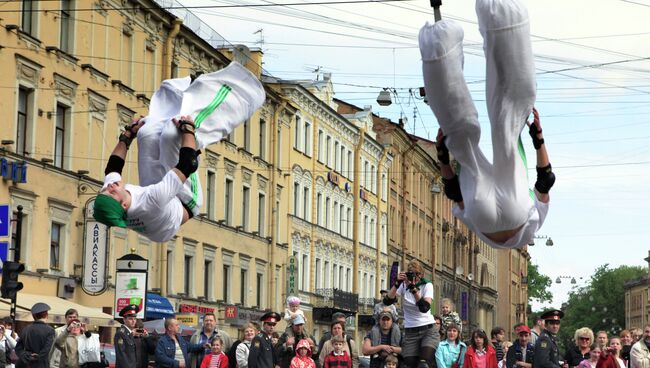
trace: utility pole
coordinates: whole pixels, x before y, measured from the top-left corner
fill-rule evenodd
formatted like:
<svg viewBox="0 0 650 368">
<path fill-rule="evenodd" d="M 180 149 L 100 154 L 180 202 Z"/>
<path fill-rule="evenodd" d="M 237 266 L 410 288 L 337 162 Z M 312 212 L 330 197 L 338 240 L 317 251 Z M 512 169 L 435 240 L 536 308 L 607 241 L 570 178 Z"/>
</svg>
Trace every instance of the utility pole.
<svg viewBox="0 0 650 368">
<path fill-rule="evenodd" d="M 14 327 L 16 323 L 16 310 L 17 292 L 23 288 L 23 284 L 18 281 L 18 275 L 24 271 L 24 266 L 20 262 L 19 264 L 21 248 L 22 232 L 23 206 L 19 204 L 15 213 L 16 217 L 14 221 L 16 222 L 16 234 L 15 240 L 13 243 L 13 262 L 6 262 L 3 266 L 2 291 L 3 296 L 9 296 L 11 302 L 10 307 L 10 315 Z"/>
<path fill-rule="evenodd" d="M 17 211 L 15 212 L 16 218 L 15 220 L 11 220 L 16 222 L 16 238 L 14 243 L 13 252 L 14 250 L 13 257 L 13 262 L 19 262 L 20 258 L 21 247 L 22 227 L 23 208 L 22 204 L 17 206 Z"/>
</svg>

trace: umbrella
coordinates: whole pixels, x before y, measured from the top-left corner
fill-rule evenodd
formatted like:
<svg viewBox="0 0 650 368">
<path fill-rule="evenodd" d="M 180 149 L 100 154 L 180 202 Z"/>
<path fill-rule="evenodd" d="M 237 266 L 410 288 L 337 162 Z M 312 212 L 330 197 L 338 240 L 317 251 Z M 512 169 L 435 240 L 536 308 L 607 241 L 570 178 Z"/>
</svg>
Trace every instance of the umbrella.
<svg viewBox="0 0 650 368">
<path fill-rule="evenodd" d="M 144 328 L 150 333 L 165 334 L 165 329 L 164 325 L 165 319 L 155 319 L 157 320 L 152 320 L 144 322 Z M 196 328 L 182 324 L 180 324 L 181 330 L 181 335 L 183 336 L 192 335 L 196 330 Z"/>
</svg>

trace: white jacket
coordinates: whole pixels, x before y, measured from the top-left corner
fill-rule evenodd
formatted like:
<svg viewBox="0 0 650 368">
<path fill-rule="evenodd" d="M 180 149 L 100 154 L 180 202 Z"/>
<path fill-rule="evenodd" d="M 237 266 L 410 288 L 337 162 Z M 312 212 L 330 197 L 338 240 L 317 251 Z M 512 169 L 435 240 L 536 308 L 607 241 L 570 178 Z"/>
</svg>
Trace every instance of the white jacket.
<svg viewBox="0 0 650 368">
<path fill-rule="evenodd" d="M 650 351 L 642 338 L 632 346 L 630 354 L 630 358 L 631 368 L 650 368 Z"/>
</svg>

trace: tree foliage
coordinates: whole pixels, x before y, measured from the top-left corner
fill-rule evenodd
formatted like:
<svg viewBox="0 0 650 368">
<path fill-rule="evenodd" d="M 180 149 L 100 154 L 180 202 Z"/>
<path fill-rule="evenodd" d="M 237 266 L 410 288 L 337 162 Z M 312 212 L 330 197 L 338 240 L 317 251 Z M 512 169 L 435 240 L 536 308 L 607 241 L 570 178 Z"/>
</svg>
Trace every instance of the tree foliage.
<svg viewBox="0 0 650 368">
<path fill-rule="evenodd" d="M 552 282 L 550 277 L 540 273 L 537 265 L 532 264 L 529 259 L 527 267 L 528 282 L 527 286 L 528 292 L 528 300 L 530 305 L 532 301 L 536 301 L 540 303 L 551 302 L 553 298 L 550 288 Z"/>
<path fill-rule="evenodd" d="M 625 297 L 624 284 L 629 281 L 641 278 L 647 274 L 647 270 L 639 266 L 623 266 L 613 269 L 609 268 L 608 263 L 597 268 L 587 285 L 574 288 L 569 294 L 568 301 L 561 306 L 565 314 L 559 334 L 560 340 L 567 347 L 572 341 L 575 330 L 582 327 L 590 327 L 595 333 L 600 330 L 605 330 L 609 335 L 616 334 L 625 327 L 643 327 L 641 326 L 625 326 Z"/>
</svg>

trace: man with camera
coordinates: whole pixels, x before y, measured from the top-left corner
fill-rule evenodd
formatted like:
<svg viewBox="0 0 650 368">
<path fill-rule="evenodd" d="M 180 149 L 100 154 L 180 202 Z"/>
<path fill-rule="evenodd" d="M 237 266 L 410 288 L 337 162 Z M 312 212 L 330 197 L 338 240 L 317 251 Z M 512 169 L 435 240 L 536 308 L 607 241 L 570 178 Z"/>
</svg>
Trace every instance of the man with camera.
<svg viewBox="0 0 650 368">
<path fill-rule="evenodd" d="M 147 332 L 143 329 L 136 329 L 137 315 L 140 309 L 138 305 L 132 304 L 123 308 L 119 313 L 123 320 L 123 325 L 119 327 L 114 337 L 114 343 L 116 358 L 116 368 L 124 367 L 125 368 L 141 367 L 142 363 L 137 357 L 148 357 L 148 353 L 144 344 L 137 344 L 135 339 L 146 336 Z M 145 351 L 136 350 L 141 349 Z"/>
<path fill-rule="evenodd" d="M 560 322 L 564 315 L 562 311 L 553 309 L 542 313 L 541 318 L 545 320 L 545 328 L 540 335 L 535 344 L 534 364 L 535 368 L 555 368 L 568 367 L 568 366 L 560 363 L 560 354 L 557 342 L 557 337 L 560 327 Z"/>
<path fill-rule="evenodd" d="M 440 341 L 439 334 L 434 328 L 435 320 L 430 311 L 434 293 L 432 283 L 423 278 L 424 271 L 419 261 L 415 260 L 408 263 L 407 272 L 400 272 L 383 303 L 389 305 L 396 303 L 398 295 L 402 297 L 402 306 L 404 313 L 404 324 L 405 328 L 402 346 L 402 355 L 406 366 L 410 368 L 431 367 L 435 366 L 435 352 Z"/>
</svg>

